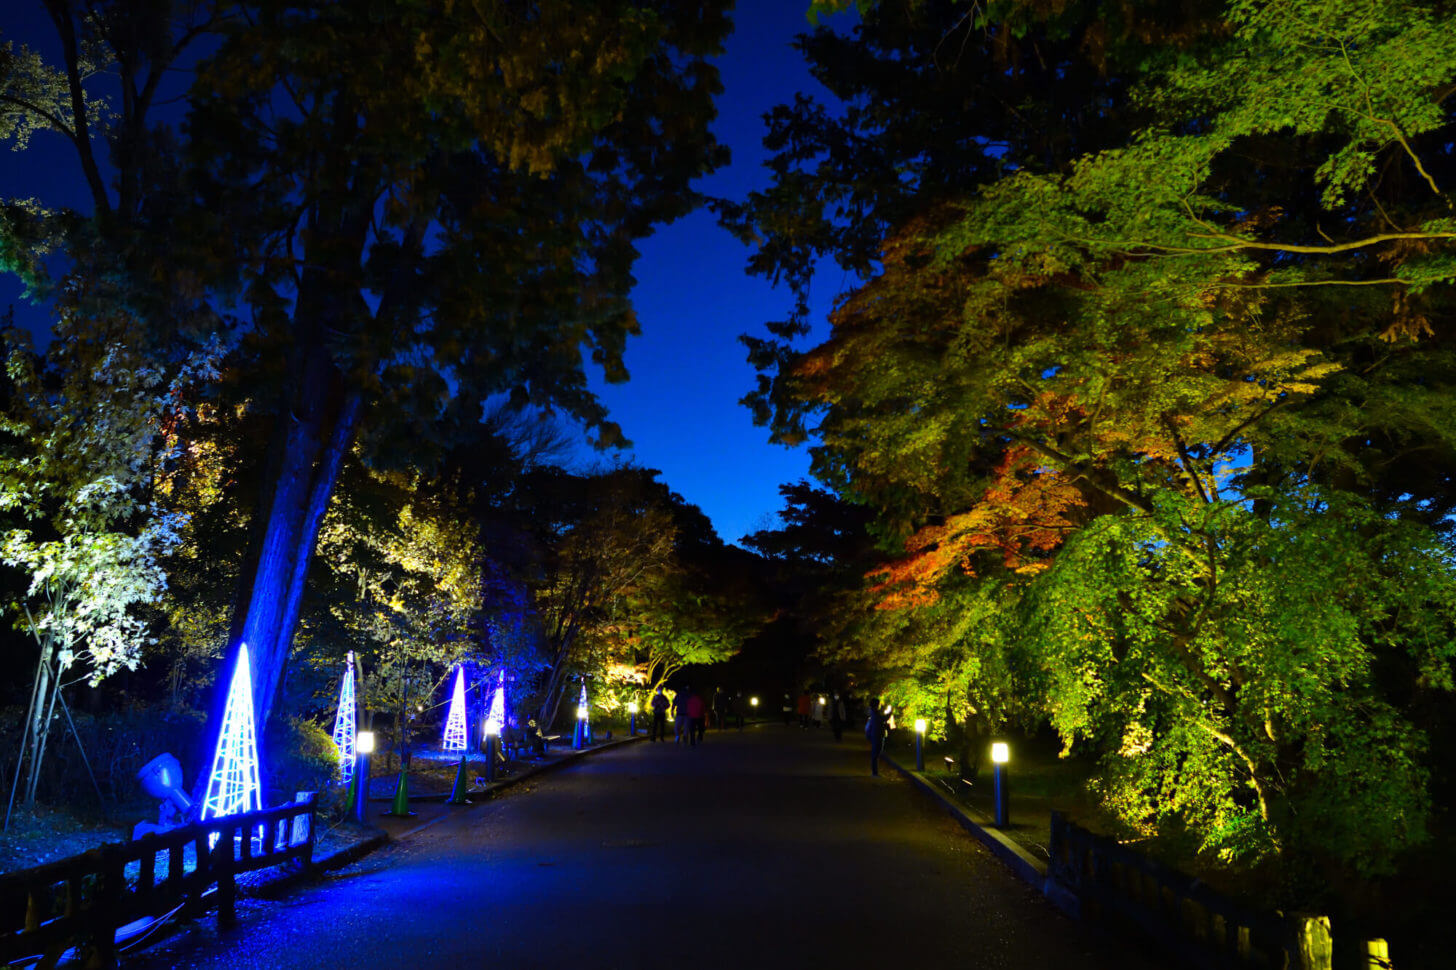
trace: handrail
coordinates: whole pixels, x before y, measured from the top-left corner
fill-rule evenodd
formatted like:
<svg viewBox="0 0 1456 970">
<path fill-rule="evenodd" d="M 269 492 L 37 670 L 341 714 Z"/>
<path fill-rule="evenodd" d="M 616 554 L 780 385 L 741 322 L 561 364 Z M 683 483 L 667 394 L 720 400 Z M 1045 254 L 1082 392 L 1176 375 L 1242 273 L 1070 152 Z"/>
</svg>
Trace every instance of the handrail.
<svg viewBox="0 0 1456 970">
<path fill-rule="evenodd" d="M 0 964 L 41 953 L 49 966 L 69 947 L 89 945 L 101 966 L 115 966 L 117 944 L 116 931 L 128 924 L 180 908 L 195 914 L 208 908 L 203 898 L 214 885 L 220 924 L 235 920 L 236 874 L 297 860 L 311 868 L 316 836 L 317 793 L 301 793 L 296 802 L 272 808 L 199 822 L 124 843 L 111 843 L 74 856 L 0 876 Z M 158 874 L 158 859 L 163 856 L 162 873 Z"/>
<path fill-rule="evenodd" d="M 1211 889 L 1206 884 L 1104 836 L 1100 836 L 1067 821 L 1060 812 L 1052 812 L 1048 879 L 1074 895 L 1085 913 L 1134 924 L 1183 956 L 1186 962 L 1208 970 L 1223 968 L 1262 968 L 1300 970 L 1327 970 L 1332 946 L 1327 918 L 1263 912 L 1243 905 Z"/>
</svg>

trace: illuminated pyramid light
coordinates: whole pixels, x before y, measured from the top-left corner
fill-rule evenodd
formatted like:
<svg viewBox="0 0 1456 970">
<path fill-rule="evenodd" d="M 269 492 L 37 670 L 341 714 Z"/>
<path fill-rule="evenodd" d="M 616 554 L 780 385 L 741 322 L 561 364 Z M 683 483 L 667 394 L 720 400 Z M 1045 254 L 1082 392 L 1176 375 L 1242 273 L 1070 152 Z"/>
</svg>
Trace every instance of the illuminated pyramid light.
<svg viewBox="0 0 1456 970">
<path fill-rule="evenodd" d="M 251 670 L 247 647 L 244 643 L 240 648 L 237 662 L 228 693 L 222 727 L 200 814 L 202 820 L 239 814 L 261 809 L 261 789 L 251 686 Z"/>
<path fill-rule="evenodd" d="M 505 716 L 505 680 L 503 669 L 499 675 L 498 685 L 493 695 L 487 716 L 484 725 L 484 734 L 489 735 L 499 735 L 503 732 Z"/>
<path fill-rule="evenodd" d="M 578 715 L 581 725 L 584 739 L 590 739 L 589 712 L 589 704 L 585 680 L 583 677 L 579 698 Z"/>
<path fill-rule="evenodd" d="M 458 667 L 450 707 L 445 726 L 442 747 L 446 750 L 464 751 L 467 747 L 466 734 L 465 690 L 463 675 L 463 667 Z"/>
<path fill-rule="evenodd" d="M 347 787 L 351 782 L 356 756 L 356 714 L 354 654 L 351 650 L 347 657 L 347 664 L 342 683 L 333 734 L 333 740 L 340 760 L 342 783 Z"/>
</svg>

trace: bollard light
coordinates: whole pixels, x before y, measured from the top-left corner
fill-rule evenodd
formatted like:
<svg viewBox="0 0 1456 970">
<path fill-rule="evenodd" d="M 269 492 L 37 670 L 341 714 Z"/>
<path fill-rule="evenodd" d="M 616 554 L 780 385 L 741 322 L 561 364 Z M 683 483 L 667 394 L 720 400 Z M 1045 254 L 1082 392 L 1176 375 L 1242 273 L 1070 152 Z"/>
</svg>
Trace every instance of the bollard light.
<svg viewBox="0 0 1456 970">
<path fill-rule="evenodd" d="M 628 702 L 629 722 L 629 735 L 635 738 L 636 729 L 635 725 L 636 717 L 639 711 L 639 706 L 637 701 L 633 700 Z"/>
<path fill-rule="evenodd" d="M 921 718 L 917 718 L 914 723 L 915 730 L 917 734 L 924 735 L 927 729 L 927 723 L 925 719 Z"/>
<path fill-rule="evenodd" d="M 1004 828 L 1009 826 L 1009 783 L 1007 765 L 1009 761 L 1009 746 L 1003 742 L 994 742 L 991 750 L 993 765 L 994 807 L 995 823 L 997 827 Z"/>
<path fill-rule="evenodd" d="M 486 782 L 496 781 L 496 769 L 497 753 L 499 744 L 498 737 L 500 733 L 500 725 L 495 723 L 493 719 L 487 719 L 484 726 L 485 744 L 485 778 Z"/>
<path fill-rule="evenodd" d="M 923 742 L 927 728 L 927 723 L 925 719 L 921 718 L 917 718 L 914 723 L 915 735 L 915 746 L 916 770 L 924 772 Z"/>
<path fill-rule="evenodd" d="M 371 731 L 358 731 L 355 740 L 355 762 L 350 790 L 353 796 L 353 803 L 348 807 L 354 819 L 358 824 L 367 824 L 367 801 L 369 793 L 370 775 L 370 755 L 375 751 L 375 734 Z"/>
<path fill-rule="evenodd" d="M 588 708 L 584 705 L 579 705 L 577 708 L 577 718 L 580 720 L 585 720 L 588 716 Z"/>
<path fill-rule="evenodd" d="M 627 704 L 629 713 L 634 714 L 638 713 L 639 709 L 639 704 L 635 701 L 631 701 Z"/>
</svg>

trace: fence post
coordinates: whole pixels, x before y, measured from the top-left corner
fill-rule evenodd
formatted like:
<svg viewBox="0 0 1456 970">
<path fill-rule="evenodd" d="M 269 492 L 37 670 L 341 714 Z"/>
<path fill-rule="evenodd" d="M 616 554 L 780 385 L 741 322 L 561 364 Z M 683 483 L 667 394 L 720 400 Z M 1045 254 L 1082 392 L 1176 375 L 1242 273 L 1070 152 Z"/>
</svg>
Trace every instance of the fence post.
<svg viewBox="0 0 1456 970">
<path fill-rule="evenodd" d="M 306 843 L 303 854 L 304 869 L 311 870 L 313 866 L 313 857 L 316 841 L 317 806 L 318 792 L 310 792 L 307 799 L 308 809 L 308 822 Z"/>
<path fill-rule="evenodd" d="M 1321 916 L 1295 915 L 1299 966 L 1299 970 L 1332 970 L 1333 948 L 1329 917 Z"/>
<path fill-rule="evenodd" d="M 234 837 L 239 828 L 235 823 L 223 827 L 220 831 L 217 843 L 212 847 L 211 856 L 216 868 L 216 875 L 218 890 L 218 926 L 232 926 L 236 919 L 235 903 L 236 899 L 236 886 L 234 868 Z"/>
<path fill-rule="evenodd" d="M 1393 964 L 1390 959 L 1388 945 L 1384 939 L 1379 938 L 1366 941 L 1366 967 L 1361 970 L 1392 970 Z"/>
<path fill-rule="evenodd" d="M 121 922 L 121 903 L 125 888 L 125 864 L 119 849 L 113 845 L 104 845 L 99 850 L 99 888 L 91 906 L 92 948 L 87 963 L 88 970 L 111 970 L 117 966 L 115 934 Z"/>
</svg>

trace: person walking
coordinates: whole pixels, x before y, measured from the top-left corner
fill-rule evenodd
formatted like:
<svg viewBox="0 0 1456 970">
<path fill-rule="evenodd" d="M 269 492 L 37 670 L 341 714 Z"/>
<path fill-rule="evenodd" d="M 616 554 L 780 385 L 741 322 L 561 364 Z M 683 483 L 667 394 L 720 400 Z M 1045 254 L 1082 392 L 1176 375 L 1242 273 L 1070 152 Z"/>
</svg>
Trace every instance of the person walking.
<svg viewBox="0 0 1456 970">
<path fill-rule="evenodd" d="M 807 691 L 802 691 L 798 700 L 797 709 L 799 717 L 799 723 L 801 728 L 808 728 L 809 722 L 812 707 L 811 697 Z"/>
<path fill-rule="evenodd" d="M 666 715 L 671 704 L 665 694 L 662 686 L 658 686 L 650 703 L 652 714 L 652 721 L 649 737 L 652 742 L 665 739 L 665 731 Z"/>
<path fill-rule="evenodd" d="M 702 741 L 704 734 L 704 725 L 706 718 L 706 706 L 701 696 L 696 693 L 689 693 L 685 703 L 685 708 L 687 716 L 687 739 L 690 747 L 695 747 Z"/>
<path fill-rule="evenodd" d="M 880 699 L 876 697 L 871 702 L 869 715 L 866 726 L 866 736 L 870 743 L 870 763 L 872 776 L 878 777 L 878 762 L 882 752 L 886 731 L 886 720 L 884 711 L 880 703 Z"/>
<path fill-rule="evenodd" d="M 740 732 L 744 729 L 745 709 L 745 702 L 742 692 L 738 690 L 731 699 L 729 710 L 730 716 L 736 719 L 737 730 Z"/>
<path fill-rule="evenodd" d="M 725 716 L 727 709 L 727 698 L 721 688 L 715 688 L 711 703 L 711 709 L 712 727 L 717 730 L 723 730 L 725 726 Z"/>
<path fill-rule="evenodd" d="M 676 692 L 674 708 L 675 744 L 684 744 L 689 743 L 691 730 L 688 711 L 688 701 L 692 696 L 690 687 L 685 687 Z"/>
<path fill-rule="evenodd" d="M 836 693 L 831 697 L 829 712 L 830 723 L 836 743 L 841 741 L 846 720 L 846 710 L 844 701 L 840 694 Z"/>
</svg>

